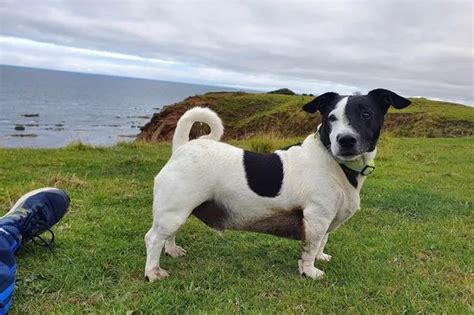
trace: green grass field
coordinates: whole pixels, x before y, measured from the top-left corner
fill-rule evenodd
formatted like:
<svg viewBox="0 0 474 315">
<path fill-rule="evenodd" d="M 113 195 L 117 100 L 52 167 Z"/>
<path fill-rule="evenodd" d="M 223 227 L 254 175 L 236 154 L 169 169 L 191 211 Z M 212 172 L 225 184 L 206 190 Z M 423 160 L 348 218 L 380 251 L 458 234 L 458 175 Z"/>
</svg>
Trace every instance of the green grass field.
<svg viewBox="0 0 474 315">
<path fill-rule="evenodd" d="M 316 263 L 326 274 L 326 278 L 316 281 L 300 277 L 297 271 L 298 242 L 261 234 L 227 231 L 223 239 L 192 217 L 178 233 L 177 242 L 188 250 L 188 255 L 177 260 L 163 255 L 162 266 L 170 271 L 171 278 L 150 284 L 143 281 L 145 254 L 143 238 L 151 223 L 152 184 L 154 176 L 166 162 L 170 154 L 169 145 L 122 144 L 112 148 L 92 148 L 79 144 L 62 149 L 0 149 L 0 205 L 5 213 L 15 200 L 27 191 L 43 186 L 57 186 L 68 191 L 72 199 L 70 211 L 55 229 L 57 241 L 53 252 L 33 244 L 26 245 L 18 254 L 18 279 L 12 313 L 80 313 L 89 312 L 124 313 L 128 311 L 179 313 L 263 313 L 274 312 L 297 313 L 363 313 L 388 312 L 392 313 L 417 312 L 465 314 L 473 312 L 473 245 L 474 223 L 473 210 L 474 138 L 439 139 L 403 138 L 384 138 L 380 144 L 376 173 L 366 181 L 362 194 L 362 209 L 347 223 L 331 235 L 326 251 L 334 257 L 330 263 Z M 241 146 L 265 151 L 288 143 L 270 138 L 236 143 Z"/>
</svg>

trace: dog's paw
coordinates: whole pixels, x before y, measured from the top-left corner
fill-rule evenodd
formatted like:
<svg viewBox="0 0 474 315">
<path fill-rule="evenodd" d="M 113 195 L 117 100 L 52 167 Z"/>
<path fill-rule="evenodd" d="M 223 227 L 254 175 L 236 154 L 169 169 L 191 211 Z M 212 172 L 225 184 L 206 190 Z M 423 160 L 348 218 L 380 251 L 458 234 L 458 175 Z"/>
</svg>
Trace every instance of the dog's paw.
<svg viewBox="0 0 474 315">
<path fill-rule="evenodd" d="M 145 279 L 150 282 L 152 282 L 156 280 L 160 280 L 169 277 L 169 273 L 166 270 L 159 267 L 155 267 L 148 271 L 145 271 Z"/>
<path fill-rule="evenodd" d="M 326 274 L 321 270 L 316 268 L 317 267 L 311 266 L 303 265 L 302 260 L 298 260 L 298 265 L 299 273 L 303 276 L 308 277 L 313 279 L 317 279 L 322 277 Z"/>
<path fill-rule="evenodd" d="M 178 257 L 185 256 L 186 254 L 186 250 L 179 246 L 176 245 L 170 248 L 166 248 L 165 246 L 165 253 L 170 256 L 175 258 Z"/>
<path fill-rule="evenodd" d="M 322 253 L 315 258 L 319 261 L 324 261 L 329 262 L 332 258 L 332 256 L 328 254 Z"/>
</svg>

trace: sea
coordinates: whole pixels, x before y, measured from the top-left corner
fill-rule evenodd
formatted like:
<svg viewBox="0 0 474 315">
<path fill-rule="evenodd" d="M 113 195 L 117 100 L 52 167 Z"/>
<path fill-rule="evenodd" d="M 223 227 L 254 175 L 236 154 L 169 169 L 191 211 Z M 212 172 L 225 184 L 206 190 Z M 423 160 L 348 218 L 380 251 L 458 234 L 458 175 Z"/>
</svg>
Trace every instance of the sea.
<svg viewBox="0 0 474 315">
<path fill-rule="evenodd" d="M 14 147 L 51 148 L 62 147 L 72 142 L 80 142 L 96 146 L 109 146 L 121 141 L 133 141 L 143 125 L 148 122 L 155 112 L 159 112 L 162 107 L 182 100 L 189 96 L 215 91 L 236 91 L 232 88 L 152 80 L 120 77 L 48 70 L 0 65 L 0 147 Z"/>
</svg>

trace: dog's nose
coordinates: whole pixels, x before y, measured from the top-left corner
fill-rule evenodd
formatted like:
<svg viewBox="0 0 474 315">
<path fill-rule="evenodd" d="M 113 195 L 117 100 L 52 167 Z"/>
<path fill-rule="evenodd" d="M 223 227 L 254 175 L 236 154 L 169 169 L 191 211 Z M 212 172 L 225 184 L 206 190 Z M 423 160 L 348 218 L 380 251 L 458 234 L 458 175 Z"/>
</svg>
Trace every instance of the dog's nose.
<svg viewBox="0 0 474 315">
<path fill-rule="evenodd" d="M 354 136 L 345 134 L 347 135 L 339 135 L 337 138 L 337 140 L 339 144 L 342 148 L 349 149 L 355 146 L 357 140 Z"/>
</svg>

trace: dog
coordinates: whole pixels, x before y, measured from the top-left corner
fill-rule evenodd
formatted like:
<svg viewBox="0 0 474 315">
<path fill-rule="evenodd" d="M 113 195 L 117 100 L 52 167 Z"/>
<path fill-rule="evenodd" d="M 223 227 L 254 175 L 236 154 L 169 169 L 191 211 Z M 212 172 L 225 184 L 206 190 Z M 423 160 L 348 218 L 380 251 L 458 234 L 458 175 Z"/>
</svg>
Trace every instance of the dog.
<svg viewBox="0 0 474 315">
<path fill-rule="evenodd" d="M 308 136 L 301 145 L 293 146 L 286 150 L 278 150 L 271 154 L 262 154 L 251 152 L 220 142 L 224 129 L 222 122 L 216 113 L 207 108 L 196 107 L 187 111 L 179 120 L 172 140 L 172 157 L 154 179 L 153 221 L 152 228 L 144 235 L 147 254 L 145 276 L 149 281 L 165 278 L 170 274 L 158 264 L 162 250 L 172 257 L 184 256 L 187 252 L 175 243 L 175 235 L 191 213 L 216 231 L 231 229 L 267 233 L 302 241 L 302 252 L 297 264 L 300 275 L 315 279 L 322 277 L 325 273 L 314 266 L 315 260 L 329 261 L 331 256 L 323 252 L 329 234 L 352 216 L 360 207 L 360 191 L 365 179 L 374 169 L 373 163 L 376 153 L 376 147 L 385 116 L 390 106 L 401 110 L 412 102 L 391 91 L 384 89 L 375 89 L 364 95 L 345 96 L 332 92 L 324 93 L 303 106 L 303 110 L 310 113 L 321 112 L 321 123 L 315 133 Z M 194 122 L 203 122 L 210 126 L 210 134 L 189 141 L 189 133 Z"/>
</svg>

